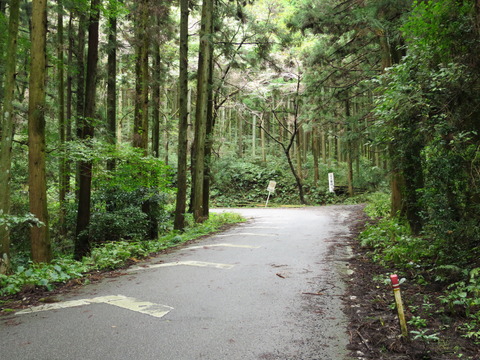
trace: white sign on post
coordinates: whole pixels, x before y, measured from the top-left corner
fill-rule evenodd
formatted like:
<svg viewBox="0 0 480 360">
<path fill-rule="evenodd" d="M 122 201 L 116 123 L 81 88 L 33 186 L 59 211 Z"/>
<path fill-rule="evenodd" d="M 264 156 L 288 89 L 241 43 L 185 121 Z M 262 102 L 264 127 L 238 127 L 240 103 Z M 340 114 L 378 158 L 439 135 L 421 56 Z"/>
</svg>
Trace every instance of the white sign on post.
<svg viewBox="0 0 480 360">
<path fill-rule="evenodd" d="M 329 192 L 334 192 L 334 173 L 329 173 L 328 176 L 329 188 Z"/>
<path fill-rule="evenodd" d="M 267 190 L 269 192 L 274 192 L 276 186 L 276 182 L 274 181 L 270 181 L 268 185 Z"/>
<path fill-rule="evenodd" d="M 271 193 L 275 191 L 276 183 L 275 181 L 270 181 L 267 188 L 268 194 L 266 203 L 265 207 L 267 207 L 270 195 L 271 195 Z"/>
</svg>

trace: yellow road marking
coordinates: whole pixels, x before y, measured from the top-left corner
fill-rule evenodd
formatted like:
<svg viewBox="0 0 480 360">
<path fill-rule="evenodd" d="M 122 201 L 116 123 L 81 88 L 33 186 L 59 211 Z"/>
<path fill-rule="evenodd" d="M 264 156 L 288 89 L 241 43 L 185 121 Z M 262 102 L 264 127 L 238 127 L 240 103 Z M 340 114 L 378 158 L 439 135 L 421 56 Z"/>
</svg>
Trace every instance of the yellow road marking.
<svg viewBox="0 0 480 360">
<path fill-rule="evenodd" d="M 152 303 L 147 301 L 141 301 L 134 298 L 128 297 L 121 295 L 112 295 L 110 296 L 96 297 L 94 298 L 68 301 L 50 304 L 47 304 L 34 307 L 16 312 L 15 315 L 20 315 L 45 311 L 54 310 L 83 306 L 98 303 L 102 303 L 111 305 L 159 318 L 164 316 L 174 308 L 164 305 Z"/>
<path fill-rule="evenodd" d="M 223 243 L 221 244 L 211 244 L 200 246 L 194 246 L 186 248 L 188 250 L 196 249 L 200 249 L 206 247 L 224 247 L 241 248 L 256 249 L 261 247 L 259 246 L 246 245 L 242 245 L 232 244 Z"/>
</svg>

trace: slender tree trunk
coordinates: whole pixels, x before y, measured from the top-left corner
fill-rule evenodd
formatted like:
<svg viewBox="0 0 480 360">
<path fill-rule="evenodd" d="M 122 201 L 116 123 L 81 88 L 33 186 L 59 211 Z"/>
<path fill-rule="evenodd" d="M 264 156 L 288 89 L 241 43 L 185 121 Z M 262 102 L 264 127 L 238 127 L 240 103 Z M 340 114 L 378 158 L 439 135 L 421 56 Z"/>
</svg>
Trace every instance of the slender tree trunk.
<svg viewBox="0 0 480 360">
<path fill-rule="evenodd" d="M 107 78 L 106 119 L 107 134 L 106 139 L 108 143 L 114 147 L 117 142 L 116 132 L 117 130 L 117 88 L 116 84 L 117 68 L 117 31 L 116 2 L 112 0 L 109 4 L 109 13 L 107 29 L 108 36 L 107 57 Z M 109 188 L 107 192 L 111 195 L 107 197 L 106 208 L 107 212 L 114 212 L 116 207 L 115 196 L 117 189 L 113 188 Z M 115 158 L 109 158 L 106 165 L 108 171 L 113 172 L 116 168 L 116 162 Z"/>
<path fill-rule="evenodd" d="M 399 214 L 404 214 L 406 210 L 404 198 L 405 182 L 403 174 L 396 164 L 390 161 L 391 169 L 391 177 L 390 181 L 391 189 L 391 212 L 392 216 Z M 392 44 L 390 44 L 387 38 L 387 35 L 383 29 L 378 31 L 378 36 L 381 52 L 382 70 L 392 66 L 396 62 L 393 60 L 399 60 L 399 56 L 391 56 L 397 51 Z M 394 149 L 390 147 L 389 152 L 391 161 L 393 159 Z M 386 17 L 383 12 L 378 15 L 382 18 Z M 378 158 L 378 150 L 377 148 L 375 154 L 377 160 Z"/>
<path fill-rule="evenodd" d="M 252 152 L 252 157 L 255 158 L 256 156 L 256 123 L 257 119 L 256 115 L 253 115 L 252 118 L 252 138 L 251 136 L 252 146 L 251 148 Z"/>
<path fill-rule="evenodd" d="M 318 130 L 317 126 L 314 125 L 312 132 L 312 149 L 314 164 L 314 186 L 317 186 L 320 177 L 319 170 L 319 141 L 318 136 L 319 138 Z"/>
<path fill-rule="evenodd" d="M 302 181 L 303 183 L 302 164 L 302 159 L 301 152 L 302 146 L 301 142 L 302 134 L 302 128 L 300 125 L 297 130 L 297 135 L 295 141 L 295 147 L 296 153 L 295 151 L 296 159 L 296 163 L 297 173 Z"/>
<path fill-rule="evenodd" d="M 74 45 L 73 22 L 73 12 L 70 12 L 68 28 L 68 38 L 69 46 L 68 44 L 67 67 L 68 71 L 67 71 L 66 94 L 66 141 L 68 142 L 73 140 L 72 131 L 72 123 L 73 119 L 72 112 L 73 88 L 72 90 L 73 82 L 73 77 L 72 73 L 73 63 L 73 49 Z M 72 161 L 67 158 L 66 165 L 66 177 L 65 190 L 68 194 L 71 190 L 70 183 L 70 176 Z"/>
<path fill-rule="evenodd" d="M 93 139 L 94 133 L 94 126 L 96 91 L 97 69 L 99 36 L 100 0 L 91 0 L 91 11 L 89 27 L 86 82 L 85 87 L 85 109 L 83 118 L 80 119 L 80 124 L 79 129 L 81 134 L 80 139 L 85 140 Z M 75 246 L 75 258 L 80 259 L 89 253 L 91 249 L 90 237 L 88 233 L 88 227 L 90 222 L 91 210 L 91 192 L 92 172 L 93 164 L 91 160 L 80 161 L 79 172 L 79 199 L 77 217 L 76 239 Z"/>
<path fill-rule="evenodd" d="M 347 126 L 346 129 L 347 133 L 346 148 L 347 175 L 347 180 L 349 197 L 354 195 L 353 178 L 353 162 L 352 155 L 353 149 L 352 140 L 350 139 L 351 125 L 350 127 L 351 118 L 350 120 L 351 115 L 350 102 L 348 99 L 345 102 L 345 114 Z"/>
<path fill-rule="evenodd" d="M 107 134 L 108 132 L 107 141 L 114 146 L 116 144 L 117 114 L 117 88 L 116 84 L 117 68 L 117 25 L 116 8 L 113 1 L 110 4 L 110 15 L 108 19 L 108 28 L 107 73 Z M 107 169 L 111 171 L 115 170 L 116 165 L 114 159 L 107 160 Z"/>
<path fill-rule="evenodd" d="M 143 149 L 146 156 L 148 153 L 148 135 L 149 131 L 148 122 L 148 106 L 149 96 L 148 92 L 149 78 L 149 70 L 148 66 L 149 52 L 149 41 L 147 33 L 148 12 L 149 0 L 141 0 L 139 3 L 139 13 L 137 19 L 136 44 L 137 42 L 136 81 L 135 112 L 133 139 L 133 146 Z"/>
<path fill-rule="evenodd" d="M 65 91 L 64 68 L 64 37 L 63 14 L 63 0 L 57 0 L 58 7 L 57 10 L 57 36 L 58 80 L 57 86 L 58 100 L 58 126 L 61 151 L 61 155 L 59 161 L 59 223 L 60 233 L 62 236 L 66 236 L 66 228 L 65 221 L 66 211 L 65 207 L 68 176 L 66 169 L 66 164 L 67 160 L 65 148 L 66 142 L 65 102 Z"/>
<path fill-rule="evenodd" d="M 12 143 L 14 135 L 14 111 L 13 106 L 16 72 L 16 61 L 20 0 L 10 0 L 10 9 L 8 33 L 8 39 L 6 59 L 4 101 L 4 105 L 0 115 L 0 127 L 2 134 L 0 138 L 0 214 L 6 215 L 10 215 L 10 201 L 11 197 L 10 190 L 11 173 L 12 151 Z M 4 274 L 10 272 L 10 229 L 6 226 L 0 226 L 0 274 Z"/>
<path fill-rule="evenodd" d="M 336 140 L 336 158 L 338 162 L 339 163 L 343 161 L 343 151 L 342 136 L 341 136 L 343 132 L 342 126 L 339 124 L 337 124 L 336 127 L 336 135 L 337 133 Z"/>
<path fill-rule="evenodd" d="M 186 198 L 187 198 L 187 180 L 188 126 L 189 98 L 188 83 L 188 21 L 189 15 L 188 0 L 180 0 L 181 17 L 180 24 L 180 57 L 179 61 L 180 65 L 179 74 L 179 123 L 177 160 L 178 164 L 177 169 L 177 191 L 174 228 L 178 230 L 183 230 L 185 226 Z"/>
<path fill-rule="evenodd" d="M 80 137 L 81 135 L 81 119 L 84 115 L 85 105 L 85 51 L 86 34 L 85 31 L 87 24 L 87 18 L 84 13 L 80 13 L 78 24 L 77 46 L 76 49 L 77 69 L 76 80 L 76 105 L 77 127 L 77 136 Z"/>
<path fill-rule="evenodd" d="M 193 202 L 192 206 L 195 222 L 202 222 L 205 220 L 203 208 L 205 159 L 205 150 L 207 118 L 209 93 L 208 89 L 209 83 L 210 58 L 211 54 L 210 47 L 212 46 L 211 33 L 213 17 L 213 0 L 204 0 L 202 7 L 202 14 L 200 36 L 200 44 L 198 68 L 197 83 L 197 95 L 194 149 L 195 157 L 194 185 L 193 192 Z"/>
<path fill-rule="evenodd" d="M 237 140 L 236 138 L 237 144 L 237 156 L 242 159 L 244 150 L 243 143 L 243 121 L 242 116 L 241 118 L 238 108 L 235 112 L 235 116 L 237 123 Z"/>
<path fill-rule="evenodd" d="M 213 47 L 210 48 L 209 67 L 208 93 L 207 112 L 206 136 L 205 147 L 205 165 L 204 176 L 203 199 L 203 205 L 202 209 L 204 218 L 208 218 L 209 214 L 210 186 L 212 173 L 211 172 L 211 159 L 213 144 L 213 133 L 216 119 L 214 115 L 213 85 Z M 212 23 L 212 28 L 210 32 L 213 33 L 213 20 Z"/>
<path fill-rule="evenodd" d="M 328 139 L 328 151 L 327 164 L 330 169 L 332 162 L 333 159 L 334 161 L 335 153 L 335 147 L 334 145 L 335 141 L 333 133 L 335 133 L 334 129 L 334 125 L 330 125 L 327 137 Z"/>
<path fill-rule="evenodd" d="M 85 54 L 86 38 L 87 16 L 81 10 L 80 13 L 78 23 L 78 30 L 76 52 L 77 67 L 76 82 L 76 135 L 78 139 L 82 139 L 82 127 L 85 108 Z M 80 179 L 80 162 L 77 162 L 76 167 L 76 184 L 75 189 L 77 201 L 79 197 Z"/>
<path fill-rule="evenodd" d="M 299 196 L 301 204 L 306 204 L 302 180 L 298 173 L 297 172 L 291 158 L 290 151 L 290 146 L 288 149 L 284 151 L 285 154 L 287 158 L 287 161 L 289 165 L 291 171 L 294 176 L 299 193 Z"/>
<path fill-rule="evenodd" d="M 322 162 L 324 165 L 327 164 L 327 145 L 325 133 L 324 129 L 322 129 L 321 132 L 321 142 Z"/>
<path fill-rule="evenodd" d="M 160 119 L 161 115 L 160 112 L 161 100 L 160 102 L 161 94 L 161 65 L 160 44 L 156 43 L 153 47 L 153 56 L 154 68 L 152 90 L 152 101 L 153 105 L 152 116 L 152 152 L 153 156 L 159 158 L 160 156 Z"/>
<path fill-rule="evenodd" d="M 164 154 L 164 161 L 167 166 L 169 163 L 169 129 L 170 115 L 175 113 L 175 107 L 174 105 L 176 101 L 176 93 L 173 89 L 167 92 L 165 99 L 166 98 L 164 106 L 164 123 L 163 132 L 164 140 L 163 144 Z M 171 93 L 171 99 L 168 98 Z M 169 108 L 169 103 L 171 104 Z"/>
<path fill-rule="evenodd" d="M 265 115 L 263 112 L 261 120 L 261 127 L 260 131 L 261 141 L 262 159 L 262 161 L 265 165 L 267 161 L 266 156 L 266 143 L 265 132 L 263 129 L 264 123 L 266 119 L 265 120 Z"/>
<path fill-rule="evenodd" d="M 144 155 L 148 155 L 149 124 L 148 120 L 149 92 L 149 49 L 150 43 L 148 33 L 148 27 L 150 0 L 142 0 L 139 5 L 137 21 L 137 29 L 136 33 L 137 41 L 136 93 L 134 129 L 133 138 L 133 146 L 138 148 L 143 149 Z M 155 239 L 158 235 L 158 223 L 153 213 L 154 205 L 151 199 L 147 197 L 142 204 L 142 211 L 147 215 L 148 223 L 147 235 L 149 239 Z M 148 176 L 146 173 L 144 176 Z"/>
<path fill-rule="evenodd" d="M 354 195 L 353 178 L 353 164 L 352 155 L 353 149 L 352 142 L 351 140 L 347 140 L 346 147 L 347 147 L 346 152 L 347 172 L 347 179 L 349 197 Z"/>
<path fill-rule="evenodd" d="M 49 262 L 52 257 L 52 252 L 49 233 L 49 227 L 47 205 L 45 156 L 46 158 L 45 129 L 45 112 L 46 58 L 47 12 L 47 0 L 33 0 L 32 19 L 31 64 L 29 88 L 29 112 L 28 116 L 29 148 L 29 186 L 30 212 L 44 225 L 31 227 L 31 241 L 32 261 L 37 262 Z"/>
</svg>

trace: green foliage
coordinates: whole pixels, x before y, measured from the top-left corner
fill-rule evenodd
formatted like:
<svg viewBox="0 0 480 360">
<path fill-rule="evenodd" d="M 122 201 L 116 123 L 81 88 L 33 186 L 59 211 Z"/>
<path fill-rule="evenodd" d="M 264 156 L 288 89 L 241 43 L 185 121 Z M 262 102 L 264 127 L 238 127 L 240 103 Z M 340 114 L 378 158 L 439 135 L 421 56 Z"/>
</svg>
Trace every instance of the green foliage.
<svg viewBox="0 0 480 360">
<path fill-rule="evenodd" d="M 449 309 L 453 312 L 455 311 L 455 307 L 459 307 L 464 310 L 467 316 L 471 316 L 472 309 L 478 308 L 480 305 L 480 268 L 475 268 L 468 272 L 467 281 L 461 281 L 451 284 L 448 288 L 447 294 L 441 297 L 441 301 L 448 305 Z"/>
<path fill-rule="evenodd" d="M 121 239 L 141 239 L 146 235 L 149 221 L 148 215 L 142 211 L 142 205 L 148 202 L 156 205 L 150 215 L 157 219 L 164 228 L 168 219 L 168 215 L 165 210 L 167 195 L 150 188 L 141 188 L 135 191 L 130 192 L 109 188 L 104 188 L 95 192 L 92 201 L 93 204 L 92 209 L 91 222 L 88 229 L 90 237 L 94 242 L 109 241 L 113 241 Z"/>
<path fill-rule="evenodd" d="M 68 258 L 60 258 L 55 260 L 50 264 L 34 264 L 29 260 L 23 265 L 16 266 L 16 271 L 10 275 L 0 275 L 0 296 L 12 295 L 19 292 L 26 286 L 38 286 L 51 290 L 59 283 L 64 283 L 72 279 L 81 278 L 89 271 L 113 269 L 125 266 L 128 262 L 147 257 L 150 254 L 197 238 L 219 230 L 224 224 L 232 224 L 245 221 L 240 215 L 227 213 L 210 214 L 209 219 L 202 224 L 192 224 L 182 233 L 172 232 L 152 241 L 124 241 L 110 242 L 94 247 L 91 256 L 83 258 L 82 263 Z"/>
<path fill-rule="evenodd" d="M 475 12 L 471 2 L 466 1 L 437 0 L 415 2 L 413 11 L 401 29 L 406 39 L 407 54 L 400 63 L 392 67 L 382 76 L 377 79 L 377 93 L 374 126 L 370 129 L 378 144 L 390 144 L 390 156 L 395 168 L 406 178 L 402 194 L 405 206 L 404 211 L 414 231 L 419 232 L 421 226 L 425 237 L 429 239 L 437 252 L 436 263 L 470 268 L 479 258 L 479 204 L 478 149 L 479 136 L 478 127 L 478 99 L 472 95 L 479 86 L 478 55 L 478 34 L 475 28 Z"/>
<path fill-rule="evenodd" d="M 459 326 L 459 329 L 462 333 L 462 337 L 473 340 L 474 344 L 479 345 L 480 345 L 480 311 L 478 311 L 478 312 L 474 314 L 470 314 L 468 318 L 470 320 L 466 322 Z"/>
<path fill-rule="evenodd" d="M 21 216 L 12 215 L 4 214 L 2 210 L 0 210 L 0 226 L 6 226 L 6 228 L 11 228 L 16 226 L 23 225 L 27 224 L 31 226 L 44 226 L 44 224 L 36 218 L 33 214 L 29 213 L 25 215 Z"/>
<path fill-rule="evenodd" d="M 211 195 L 215 204 L 226 206 L 236 206 L 248 204 L 260 204 L 265 202 L 267 194 L 266 190 L 268 183 L 272 180 L 277 182 L 277 186 L 272 201 L 285 203 L 288 204 L 297 201 L 297 194 L 293 178 L 287 168 L 278 166 L 278 162 L 272 162 L 270 167 L 254 162 L 250 162 L 244 159 L 237 159 L 230 157 L 223 157 L 215 162 L 213 166 L 214 180 L 211 192 Z"/>
<path fill-rule="evenodd" d="M 0 296 L 11 295 L 21 291 L 26 285 L 43 287 L 49 290 L 53 289 L 56 283 L 65 282 L 72 279 L 83 277 L 82 273 L 89 270 L 88 266 L 79 262 L 65 258 L 53 260 L 51 264 L 34 264 L 30 262 L 25 266 L 18 266 L 13 275 L 4 275 L 0 274 Z"/>
<path fill-rule="evenodd" d="M 412 316 L 410 320 L 407 323 L 412 326 L 416 328 L 425 328 L 427 325 L 427 321 L 419 316 Z"/>
<path fill-rule="evenodd" d="M 414 1 L 414 5 L 409 20 L 403 25 L 402 30 L 410 46 L 416 46 L 418 51 L 423 53 L 427 56 L 444 56 L 452 53 L 465 53 L 470 51 L 468 44 L 472 39 L 464 35 L 472 31 L 473 21 L 470 20 L 473 13 L 472 3 L 468 1 L 436 0 L 435 1 Z"/>
<path fill-rule="evenodd" d="M 435 342 L 440 340 L 439 335 L 438 333 L 428 333 L 432 330 L 428 329 L 417 330 L 411 331 L 411 333 L 414 334 L 413 340 L 419 340 L 427 342 Z"/>
<path fill-rule="evenodd" d="M 87 156 L 95 154 L 93 159 L 102 161 L 115 160 L 116 166 L 114 171 L 109 171 L 102 167 L 98 167 L 93 183 L 95 188 L 113 188 L 128 192 L 131 192 L 144 187 L 157 187 L 161 189 L 165 189 L 171 184 L 171 175 L 169 167 L 161 160 L 152 156 L 145 156 L 142 149 L 136 148 L 125 144 L 114 147 L 108 144 L 97 142 L 95 146 L 94 150 L 83 152 L 75 152 L 76 156 L 80 155 Z M 85 150 L 84 146 L 78 149 Z"/>
<path fill-rule="evenodd" d="M 390 194 L 382 192 L 377 192 L 369 195 L 367 199 L 367 204 L 364 210 L 369 217 L 373 219 L 386 217 L 390 215 Z"/>
<path fill-rule="evenodd" d="M 373 260 L 383 265 L 392 264 L 400 268 L 409 268 L 421 263 L 432 254 L 433 249 L 430 243 L 421 237 L 416 237 L 412 236 L 408 225 L 396 218 L 383 218 L 376 223 L 368 225 L 359 238 L 362 246 L 370 247 Z"/>
<path fill-rule="evenodd" d="M 141 239 L 147 234 L 150 222 L 155 218 L 159 223 L 159 227 L 162 231 L 166 229 L 168 218 L 165 208 L 173 191 L 171 186 L 172 178 L 171 170 L 160 160 L 151 156 L 145 156 L 142 150 L 126 144 L 114 146 L 102 141 L 96 140 L 84 142 L 71 142 L 68 146 L 68 157 L 75 160 L 89 160 L 95 163 L 92 186 L 91 220 L 87 230 L 92 242 L 114 241 L 122 239 Z M 72 200 L 67 205 L 67 226 L 70 234 L 74 234 L 75 230 L 77 205 Z M 106 161 L 115 161 L 115 170 L 108 170 L 105 166 Z M 142 211 L 142 207 L 148 203 L 150 207 L 149 215 Z M 57 214 L 58 210 L 50 213 Z M 51 223 L 55 224 L 55 217 Z"/>
<path fill-rule="evenodd" d="M 107 269 L 114 269 L 124 265 L 129 259 L 147 256 L 150 252 L 148 241 L 147 243 L 138 242 L 116 241 L 118 242 L 107 243 L 100 247 L 93 248 L 90 258 L 91 258 L 91 268 L 102 270 Z"/>
<path fill-rule="evenodd" d="M 213 162 L 213 180 L 211 192 L 212 200 L 215 205 L 231 207 L 238 206 L 264 204 L 268 193 L 266 189 L 270 180 L 277 181 L 276 189 L 270 199 L 271 204 L 298 204 L 298 190 L 293 177 L 284 157 L 267 156 L 266 164 L 260 160 L 246 157 L 239 159 L 232 155 L 225 155 Z M 321 177 L 318 183 L 314 186 L 312 176 L 304 180 L 304 190 L 309 204 L 320 205 L 345 202 L 347 197 L 333 194 L 328 191 L 328 179 L 327 174 L 331 172 L 335 173 L 336 184 L 346 184 L 346 164 L 332 161 L 330 166 L 320 163 L 319 170 Z M 363 175 L 359 175 L 355 185 L 368 191 L 380 187 L 385 178 L 382 171 L 367 161 L 361 161 L 361 171 Z M 313 157 L 309 155 L 303 167 L 305 173 L 313 174 Z M 364 197 L 354 203 L 364 202 Z"/>
</svg>

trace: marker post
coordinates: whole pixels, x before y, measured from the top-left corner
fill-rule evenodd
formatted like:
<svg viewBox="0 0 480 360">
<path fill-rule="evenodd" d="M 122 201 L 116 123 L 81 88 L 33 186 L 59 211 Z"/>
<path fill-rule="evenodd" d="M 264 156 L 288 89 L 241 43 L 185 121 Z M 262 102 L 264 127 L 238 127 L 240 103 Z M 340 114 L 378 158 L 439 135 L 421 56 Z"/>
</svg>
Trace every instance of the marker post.
<svg viewBox="0 0 480 360">
<path fill-rule="evenodd" d="M 268 194 L 265 206 L 266 208 L 268 205 L 269 199 L 272 193 L 275 191 L 276 183 L 275 181 L 270 181 L 267 188 Z"/>
<path fill-rule="evenodd" d="M 408 332 L 405 317 L 403 305 L 401 296 L 399 280 L 398 281 L 398 276 L 395 274 L 391 274 L 390 277 L 394 294 L 400 324 L 402 335 L 406 338 L 408 338 Z"/>
</svg>

